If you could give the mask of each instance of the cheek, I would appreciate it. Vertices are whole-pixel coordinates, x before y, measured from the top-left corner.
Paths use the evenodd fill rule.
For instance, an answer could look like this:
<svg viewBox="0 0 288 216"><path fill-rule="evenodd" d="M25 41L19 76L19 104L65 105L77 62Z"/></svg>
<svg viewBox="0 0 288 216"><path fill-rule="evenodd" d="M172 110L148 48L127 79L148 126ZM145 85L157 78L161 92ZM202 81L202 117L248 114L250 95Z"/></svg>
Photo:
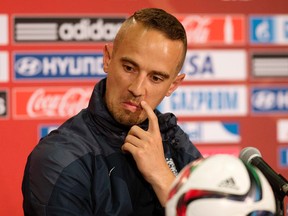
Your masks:
<svg viewBox="0 0 288 216"><path fill-rule="evenodd" d="M107 76L106 93L107 95L108 93L108 97L113 98L119 97L120 96L126 94L127 90L127 82L124 78L123 76L119 76L117 73L113 73L109 74L108 72Z"/></svg>
<svg viewBox="0 0 288 216"><path fill-rule="evenodd" d="M119 88L119 85L118 87L116 80L117 82L117 80L114 75L110 74L107 75L106 90L106 97L110 99L115 97L117 93L117 88Z"/></svg>
<svg viewBox="0 0 288 216"><path fill-rule="evenodd" d="M111 83L112 83L117 86L123 86L126 82L127 84L127 78L128 80L127 74L126 74L121 66L122 65L118 65L112 64L110 68L109 69L109 73L107 75L107 79L109 79Z"/></svg>
<svg viewBox="0 0 288 216"><path fill-rule="evenodd" d="M156 108L158 106L165 96L167 92L167 90L166 89L162 90L160 89L162 88L158 88L151 90L149 95L149 92L148 94L147 101L150 105L151 107Z"/></svg>

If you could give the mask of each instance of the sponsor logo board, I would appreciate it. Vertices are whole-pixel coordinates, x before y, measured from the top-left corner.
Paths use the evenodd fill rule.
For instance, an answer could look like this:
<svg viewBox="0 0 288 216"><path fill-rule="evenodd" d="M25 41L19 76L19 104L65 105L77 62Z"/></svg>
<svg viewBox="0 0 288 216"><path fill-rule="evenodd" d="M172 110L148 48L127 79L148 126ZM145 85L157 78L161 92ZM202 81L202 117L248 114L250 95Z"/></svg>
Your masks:
<svg viewBox="0 0 288 216"><path fill-rule="evenodd" d="M187 117L194 116L192 117L209 116L243 116L247 114L247 93L245 85L205 85L197 86L180 86L174 91L170 97L166 97L160 104L157 108L162 112L170 112L174 113L177 117Z"/></svg>
<svg viewBox="0 0 288 216"><path fill-rule="evenodd" d="M239 128L239 123L229 122L212 121L202 122L181 122L180 120L179 124L183 130L187 133L191 141L196 144L204 143L211 144L217 144L222 143L220 144L231 143L238 143L242 140L241 139Z"/></svg>
<svg viewBox="0 0 288 216"><path fill-rule="evenodd" d="M0 82L8 82L9 80L9 57L8 52L2 51L0 53Z"/></svg>
<svg viewBox="0 0 288 216"><path fill-rule="evenodd" d="M245 41L245 33L246 35L245 26L245 17L241 15L235 15L230 15L175 15L180 21L183 25L186 31L188 45L243 45Z"/></svg>
<svg viewBox="0 0 288 216"><path fill-rule="evenodd" d="M253 53L252 56L252 62L251 67L253 76L259 78L263 78L267 77L268 78L288 78L288 53Z"/></svg>
<svg viewBox="0 0 288 216"><path fill-rule="evenodd" d="M59 119L68 118L76 114L83 109L87 107L93 88L89 87L43 87L37 88L13 88L13 115L14 119Z"/></svg>
<svg viewBox="0 0 288 216"><path fill-rule="evenodd" d="M203 156L204 157L208 157L212 155L219 154L225 154L234 155L235 157L239 157L239 154L241 150L240 146L236 145L238 146L232 145L234 146L227 146L223 147L217 146L202 146L197 145L198 150L200 151Z"/></svg>
<svg viewBox="0 0 288 216"><path fill-rule="evenodd" d="M287 45L288 43L288 16L286 15L277 15L273 16L251 16L249 20L250 26L250 42L253 44L266 44L283 45Z"/></svg>
<svg viewBox="0 0 288 216"><path fill-rule="evenodd" d="M43 42L64 43L68 43L99 42L103 42L112 41L121 25L127 17L122 16L108 17L100 17L102 16L94 17L26 17L22 17L18 16L14 18L14 41L17 43L36 43Z"/></svg>
<svg viewBox="0 0 288 216"><path fill-rule="evenodd" d="M280 147L278 151L279 153L278 159L279 161L280 167L288 168L288 147Z"/></svg>
<svg viewBox="0 0 288 216"><path fill-rule="evenodd" d="M288 113L288 87L282 87L278 86L280 87L256 87L252 88L251 93L251 109L252 113L259 114L284 114Z"/></svg>
<svg viewBox="0 0 288 216"><path fill-rule="evenodd" d="M280 143L284 143L288 144L288 119L279 119L277 122L277 141Z"/></svg>
<svg viewBox="0 0 288 216"><path fill-rule="evenodd" d="M7 91L2 89L2 91L0 88L0 119L6 118L8 115L8 106L7 95Z"/></svg>
<svg viewBox="0 0 288 216"><path fill-rule="evenodd" d="M194 81L216 81L220 80L239 81L245 80L247 76L246 52L243 50L188 50L184 64L182 68L182 73L186 74L185 80Z"/></svg>
<svg viewBox="0 0 288 216"><path fill-rule="evenodd" d="M1 31L0 36L0 45L8 45L8 15L4 14L0 14L0 33Z"/></svg>
<svg viewBox="0 0 288 216"><path fill-rule="evenodd" d="M57 129L59 126L59 125L54 124L52 125L40 125L39 128L39 133L38 137L39 139L46 136L47 135L52 131Z"/></svg>
<svg viewBox="0 0 288 216"><path fill-rule="evenodd" d="M106 75L103 70L103 54L99 52L95 53L85 52L79 53L15 53L14 56L14 79L17 80L54 80L74 80L78 81L80 77L81 79L85 77L86 81L91 81L91 78L102 78Z"/></svg>

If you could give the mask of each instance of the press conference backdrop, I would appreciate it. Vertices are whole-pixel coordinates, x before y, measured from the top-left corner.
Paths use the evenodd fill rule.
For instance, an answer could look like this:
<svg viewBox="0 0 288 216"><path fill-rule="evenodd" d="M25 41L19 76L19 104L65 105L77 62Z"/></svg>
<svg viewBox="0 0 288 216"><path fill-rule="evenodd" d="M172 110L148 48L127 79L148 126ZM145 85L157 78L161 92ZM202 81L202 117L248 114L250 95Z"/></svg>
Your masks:
<svg viewBox="0 0 288 216"><path fill-rule="evenodd" d="M243 147L254 146L260 150L264 159L278 172L288 179L288 0L282 0L161 0L90 0L58 1L30 0L26 1L14 0L7 1L1 0L0 5L0 215L23 216L22 207L21 183L25 163L28 155L40 138L59 126L65 120L87 106L93 85L105 76L102 67L102 49L104 44L111 42L121 23L135 10L145 7L160 7L174 14L183 24L187 32L189 49L182 72L186 74L186 80L171 97L165 99L158 108L163 112L172 111L178 116L179 121L192 140L205 156L220 153L238 155Z"/></svg>

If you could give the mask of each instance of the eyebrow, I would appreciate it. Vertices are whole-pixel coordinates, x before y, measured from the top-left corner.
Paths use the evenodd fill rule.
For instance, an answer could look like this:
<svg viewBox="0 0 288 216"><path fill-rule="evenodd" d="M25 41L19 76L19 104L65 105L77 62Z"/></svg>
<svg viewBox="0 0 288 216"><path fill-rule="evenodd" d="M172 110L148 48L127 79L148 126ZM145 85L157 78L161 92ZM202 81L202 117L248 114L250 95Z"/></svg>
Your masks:
<svg viewBox="0 0 288 216"><path fill-rule="evenodd" d="M121 57L120 61L121 60L123 62L128 62L136 67L140 68L139 64L135 62L135 61L128 57ZM170 77L170 75L168 73L160 71L154 71L156 70L152 71L154 74L159 75L166 79L169 79Z"/></svg>

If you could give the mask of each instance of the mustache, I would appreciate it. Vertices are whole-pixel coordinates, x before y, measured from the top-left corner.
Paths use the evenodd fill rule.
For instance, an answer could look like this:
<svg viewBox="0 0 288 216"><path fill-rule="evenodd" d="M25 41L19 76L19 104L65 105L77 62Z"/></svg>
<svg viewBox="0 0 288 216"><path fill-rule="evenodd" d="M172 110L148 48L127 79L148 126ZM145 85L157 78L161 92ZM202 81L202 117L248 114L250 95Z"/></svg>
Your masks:
<svg viewBox="0 0 288 216"><path fill-rule="evenodd" d="M142 98L138 98L133 96L128 96L124 98L123 101L131 103L137 106L141 106L140 107L142 106L140 104L143 99Z"/></svg>
<svg viewBox="0 0 288 216"><path fill-rule="evenodd" d="M129 99L124 101L125 104L129 104L133 106L137 107L137 109L138 111L143 110L143 109L140 102L142 101L140 100L134 100Z"/></svg>

